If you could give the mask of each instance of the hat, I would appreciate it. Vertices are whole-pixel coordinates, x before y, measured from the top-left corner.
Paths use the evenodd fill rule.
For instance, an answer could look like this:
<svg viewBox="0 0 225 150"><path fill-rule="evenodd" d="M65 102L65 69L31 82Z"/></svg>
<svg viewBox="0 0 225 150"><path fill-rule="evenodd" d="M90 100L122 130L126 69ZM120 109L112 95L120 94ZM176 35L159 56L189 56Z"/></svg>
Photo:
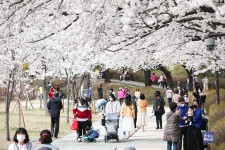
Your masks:
<svg viewBox="0 0 225 150"><path fill-rule="evenodd" d="M59 92L57 91L54 92L54 97L58 97L59 96Z"/></svg>

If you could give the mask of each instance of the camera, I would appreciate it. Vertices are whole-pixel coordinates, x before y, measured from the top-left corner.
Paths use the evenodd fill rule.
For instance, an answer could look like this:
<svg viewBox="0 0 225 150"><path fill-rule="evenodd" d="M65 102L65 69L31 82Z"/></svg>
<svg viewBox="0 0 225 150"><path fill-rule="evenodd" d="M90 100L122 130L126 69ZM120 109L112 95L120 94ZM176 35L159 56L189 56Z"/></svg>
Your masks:
<svg viewBox="0 0 225 150"><path fill-rule="evenodd" d="M215 40L212 38L206 38L205 40L205 44L207 47L208 52L209 51L213 51L214 49L215 44Z"/></svg>

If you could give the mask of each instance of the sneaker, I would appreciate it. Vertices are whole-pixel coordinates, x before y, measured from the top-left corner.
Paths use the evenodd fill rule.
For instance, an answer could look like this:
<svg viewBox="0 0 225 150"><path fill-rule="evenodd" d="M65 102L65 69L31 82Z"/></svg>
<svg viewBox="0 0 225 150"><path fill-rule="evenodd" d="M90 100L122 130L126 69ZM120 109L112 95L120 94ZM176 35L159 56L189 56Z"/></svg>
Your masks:
<svg viewBox="0 0 225 150"><path fill-rule="evenodd" d="M156 127L156 129L159 129L159 127Z"/></svg>
<svg viewBox="0 0 225 150"><path fill-rule="evenodd" d="M56 136L54 136L54 138L59 138Z"/></svg>

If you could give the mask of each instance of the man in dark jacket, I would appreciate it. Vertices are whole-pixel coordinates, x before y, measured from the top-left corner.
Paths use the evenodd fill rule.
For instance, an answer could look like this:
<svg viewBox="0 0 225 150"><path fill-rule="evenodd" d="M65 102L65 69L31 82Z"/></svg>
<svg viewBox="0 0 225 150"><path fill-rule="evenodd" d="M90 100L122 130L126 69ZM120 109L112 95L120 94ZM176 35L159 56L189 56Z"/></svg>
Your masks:
<svg viewBox="0 0 225 150"><path fill-rule="evenodd" d="M54 98L47 103L47 107L50 113L51 119L51 130L52 136L55 136L53 137L58 138L59 126L60 110L64 107L62 106L62 102L59 98L59 94L57 90L54 94Z"/></svg>
<svg viewBox="0 0 225 150"><path fill-rule="evenodd" d="M155 91L154 96L155 96L153 106L153 110L154 114L156 117L156 125L157 125L156 129L162 129L162 116L165 112L164 105L165 105L165 101L164 100L162 96L161 98L161 94L160 91Z"/></svg>

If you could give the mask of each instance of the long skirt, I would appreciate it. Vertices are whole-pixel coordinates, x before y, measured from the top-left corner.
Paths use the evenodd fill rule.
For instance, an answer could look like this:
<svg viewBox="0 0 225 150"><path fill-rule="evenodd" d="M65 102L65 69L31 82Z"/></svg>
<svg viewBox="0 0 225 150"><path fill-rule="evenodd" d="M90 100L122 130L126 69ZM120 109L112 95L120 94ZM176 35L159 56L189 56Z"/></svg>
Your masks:
<svg viewBox="0 0 225 150"><path fill-rule="evenodd" d="M148 125L147 124L147 112L138 112L137 119L137 126L139 127Z"/></svg>
<svg viewBox="0 0 225 150"><path fill-rule="evenodd" d="M124 116L123 121L123 131L125 131L129 132L130 130L131 133L135 131L134 124L134 118L132 117L128 117Z"/></svg>
<svg viewBox="0 0 225 150"><path fill-rule="evenodd" d="M187 143L184 146L184 150L204 150L203 140L202 136L201 129L194 126L188 126L186 130L186 132L187 136L185 140L187 141L183 143Z"/></svg>

